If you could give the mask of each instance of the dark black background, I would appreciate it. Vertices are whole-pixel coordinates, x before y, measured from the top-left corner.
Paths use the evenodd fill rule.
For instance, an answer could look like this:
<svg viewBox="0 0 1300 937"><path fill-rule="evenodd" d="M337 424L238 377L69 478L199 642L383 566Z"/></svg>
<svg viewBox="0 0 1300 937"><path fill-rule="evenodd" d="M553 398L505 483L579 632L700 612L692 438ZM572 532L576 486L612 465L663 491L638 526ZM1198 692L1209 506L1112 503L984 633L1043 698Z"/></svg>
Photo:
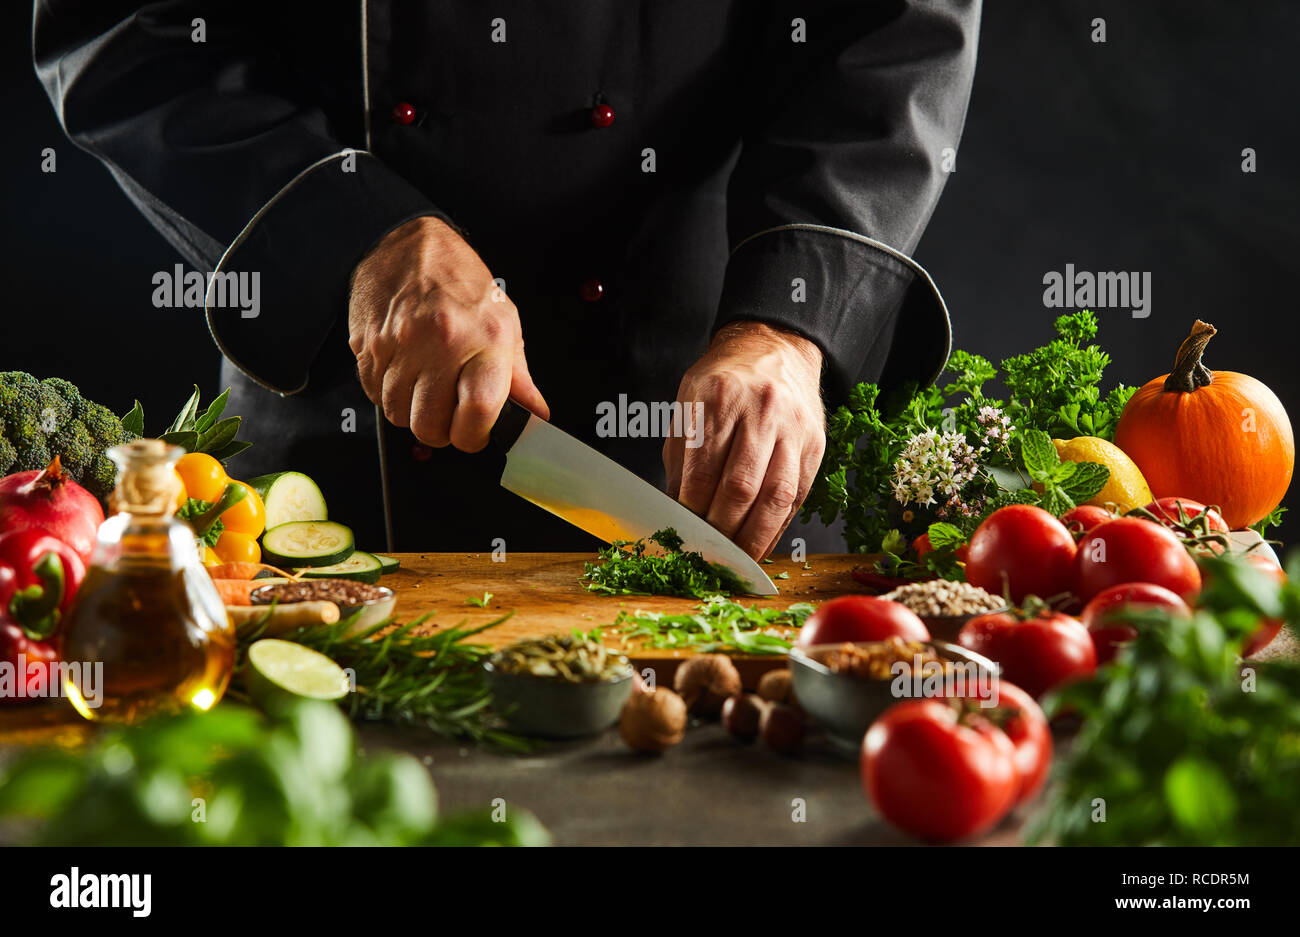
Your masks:
<svg viewBox="0 0 1300 937"><path fill-rule="evenodd" d="M1192 319L1202 317L1221 328L1206 359L1212 368L1247 371L1270 385L1294 413L1300 413L1295 364L1296 310L1292 279L1299 240L1300 192L1296 182L1300 129L1296 116L1295 40L1300 33L1300 6L1289 0L1133 3L1122 0L987 0L973 97L956 168L918 254L944 291L953 316L957 345L996 359L1046 342L1057 310L1044 308L1042 276L1052 270L1152 271L1151 317L1134 320L1126 310L1101 311L1101 342L1115 359L1109 378L1136 384L1167 371ZM4 144L0 149L0 176L6 220L0 270L5 300L0 319L0 367L71 378L86 395L123 412L139 397L153 429L172 416L195 382L211 397L217 388L217 357L198 311L154 309L150 277L180 260L121 194L104 168L64 139L30 62L30 6L10 0L1 14ZM1241 173L1241 150L1249 146L1258 152L1258 172ZM44 146L58 150L58 173L39 171ZM1106 19L1107 43L1090 41L1094 17Z"/></svg>

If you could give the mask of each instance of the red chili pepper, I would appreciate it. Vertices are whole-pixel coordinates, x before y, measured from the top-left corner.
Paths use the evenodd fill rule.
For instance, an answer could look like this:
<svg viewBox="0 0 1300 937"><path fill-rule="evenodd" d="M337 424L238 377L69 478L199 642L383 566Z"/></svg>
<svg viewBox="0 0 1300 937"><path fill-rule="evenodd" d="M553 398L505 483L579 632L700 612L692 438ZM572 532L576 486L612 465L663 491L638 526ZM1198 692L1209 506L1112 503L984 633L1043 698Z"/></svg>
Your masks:
<svg viewBox="0 0 1300 937"><path fill-rule="evenodd" d="M52 639L63 613L69 606L84 576L84 566L78 554L69 546L43 530L27 529L0 535L0 665L7 663L13 668L13 681L27 680L27 666L33 663L50 664L59 661L58 641ZM10 702L9 694L0 692L0 704ZM18 698L26 694L14 693Z"/></svg>

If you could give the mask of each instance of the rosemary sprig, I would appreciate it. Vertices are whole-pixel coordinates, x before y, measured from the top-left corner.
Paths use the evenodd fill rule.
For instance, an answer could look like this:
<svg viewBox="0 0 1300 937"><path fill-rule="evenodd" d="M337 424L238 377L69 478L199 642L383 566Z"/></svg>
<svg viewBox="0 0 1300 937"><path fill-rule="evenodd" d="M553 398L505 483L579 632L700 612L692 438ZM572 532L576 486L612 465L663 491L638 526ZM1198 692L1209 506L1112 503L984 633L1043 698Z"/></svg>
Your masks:
<svg viewBox="0 0 1300 937"><path fill-rule="evenodd" d="M281 637L322 653L355 674L355 688L341 703L351 718L422 727L440 736L465 739L518 751L531 750L531 742L503 730L503 721L490 708L492 697L482 665L493 649L468 640L508 619L511 613L474 628L457 626L426 635L412 632L431 616L425 615L403 625L387 620L351 636L347 632L356 616L331 625L306 627ZM241 638L241 654L248 644L259 636L255 633Z"/></svg>
<svg viewBox="0 0 1300 937"><path fill-rule="evenodd" d="M699 598L722 594L748 594L748 587L726 568L708 562L700 553L682 550L683 541L673 528L667 528L655 532L650 537L634 541L616 541L599 553L599 562L585 562L583 578L589 591L609 595L662 595ZM657 544L665 551L664 555L645 554L649 541Z"/></svg>
<svg viewBox="0 0 1300 937"><path fill-rule="evenodd" d="M668 614L639 611L632 615L622 612L611 626L626 639L639 640L646 646L657 649L688 650L705 653L740 653L758 655L783 655L793 646L786 630L798 630L814 608L809 603L795 603L784 609L775 608L763 609L753 605L748 607L719 596L711 596L689 613Z"/></svg>

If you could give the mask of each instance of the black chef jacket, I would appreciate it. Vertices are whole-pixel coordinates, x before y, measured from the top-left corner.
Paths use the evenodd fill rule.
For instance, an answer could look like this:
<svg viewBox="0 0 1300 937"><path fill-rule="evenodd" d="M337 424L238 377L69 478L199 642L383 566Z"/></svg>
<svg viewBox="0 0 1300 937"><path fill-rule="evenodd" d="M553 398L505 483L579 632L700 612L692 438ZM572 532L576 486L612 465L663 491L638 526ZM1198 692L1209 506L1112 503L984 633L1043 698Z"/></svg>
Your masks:
<svg viewBox="0 0 1300 937"><path fill-rule="evenodd" d="M440 216L463 232L520 310L530 370L560 426L660 485L662 439L597 437L599 402L673 400L681 375L727 321L756 319L814 340L826 357L823 391L832 405L858 380L933 380L949 353L948 312L928 275L909 258L937 201L961 134L975 61L979 0L501 0L487 6L471 0L157 0L35 0L34 51L38 72L71 139L101 159L130 198L196 271L260 275L260 309L254 318L208 291L206 315L251 448L230 467L244 476L285 469L303 470L321 482L334 518L354 526L359 544L411 550L548 549L590 549L594 541L498 487L501 454L431 450L376 416L357 380L345 330L349 275L363 255L394 227L417 216Z"/></svg>

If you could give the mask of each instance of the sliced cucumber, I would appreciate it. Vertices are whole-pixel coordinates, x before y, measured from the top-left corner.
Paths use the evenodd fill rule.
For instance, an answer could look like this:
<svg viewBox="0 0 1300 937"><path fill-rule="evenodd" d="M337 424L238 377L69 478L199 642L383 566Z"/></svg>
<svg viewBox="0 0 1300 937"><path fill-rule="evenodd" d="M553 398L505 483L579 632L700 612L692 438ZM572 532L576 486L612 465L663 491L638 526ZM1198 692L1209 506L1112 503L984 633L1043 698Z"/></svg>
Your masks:
<svg viewBox="0 0 1300 937"><path fill-rule="evenodd" d="M339 578L371 583L378 581L383 569L380 559L370 553L362 551L354 551L350 556L340 562L326 566L300 568L294 571L304 578Z"/></svg>
<svg viewBox="0 0 1300 937"><path fill-rule="evenodd" d="M313 567L328 566L348 558L354 550L354 539L352 530L344 525L327 521L291 521L268 529L262 539L264 561L283 567Z"/></svg>
<svg viewBox="0 0 1300 937"><path fill-rule="evenodd" d="M305 474L290 471L265 475L251 479L248 483L261 497L265 506L266 524L267 529L294 521L322 521L328 519L326 502L317 484Z"/></svg>
<svg viewBox="0 0 1300 937"><path fill-rule="evenodd" d="M381 565L381 575L386 575L395 571L400 568L400 562L395 558L383 555L375 554L374 555Z"/></svg>

